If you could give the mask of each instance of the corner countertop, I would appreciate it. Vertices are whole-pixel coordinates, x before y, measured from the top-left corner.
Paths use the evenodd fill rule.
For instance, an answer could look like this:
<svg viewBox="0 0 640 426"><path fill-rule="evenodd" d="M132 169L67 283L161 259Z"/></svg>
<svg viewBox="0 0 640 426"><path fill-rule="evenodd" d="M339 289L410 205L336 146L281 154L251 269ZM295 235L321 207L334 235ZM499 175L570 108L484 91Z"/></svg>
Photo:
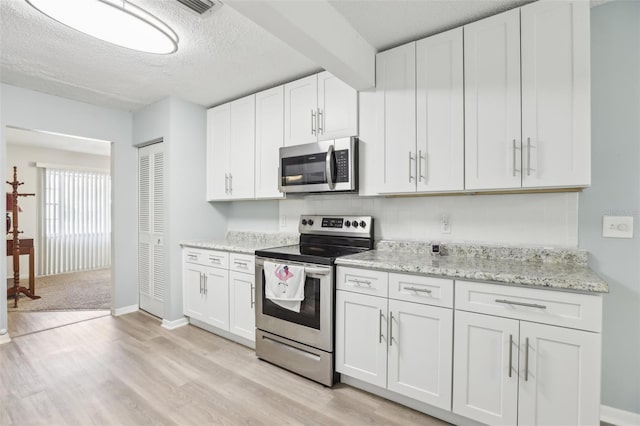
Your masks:
<svg viewBox="0 0 640 426"><path fill-rule="evenodd" d="M422 246L383 241L379 243L378 249L338 258L336 264L343 266L420 274L457 279L485 281L522 285L522 286L594 293L608 293L608 285L586 265L586 252L572 249L542 249L493 247L469 245L469 249L460 248L464 245L452 245L448 255L432 255L426 244L422 242Z"/></svg>
<svg viewBox="0 0 640 426"><path fill-rule="evenodd" d="M188 247L248 254L253 255L256 250L267 248L284 246L298 244L299 237L298 234L271 233L263 232L236 231L228 231L224 239L218 240L196 240L184 241L179 244L183 247Z"/></svg>

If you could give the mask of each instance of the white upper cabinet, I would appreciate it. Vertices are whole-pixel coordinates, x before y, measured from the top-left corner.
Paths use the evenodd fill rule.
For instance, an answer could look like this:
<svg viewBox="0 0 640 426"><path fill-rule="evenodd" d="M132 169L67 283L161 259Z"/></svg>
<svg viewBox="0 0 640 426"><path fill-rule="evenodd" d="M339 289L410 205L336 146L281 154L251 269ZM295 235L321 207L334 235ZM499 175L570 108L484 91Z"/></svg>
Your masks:
<svg viewBox="0 0 640 426"><path fill-rule="evenodd" d="M251 95L232 102L209 109L207 113L207 200L212 201L219 200L250 199L254 198L254 161L255 139L255 95Z"/></svg>
<svg viewBox="0 0 640 426"><path fill-rule="evenodd" d="M229 152L231 144L230 134L231 124L230 115L231 107L228 103L209 109L207 114L207 200L228 199L228 166Z"/></svg>
<svg viewBox="0 0 640 426"><path fill-rule="evenodd" d="M520 12L519 8L464 26L465 89L465 189L484 189L517 188L521 187L520 54Z"/></svg>
<svg viewBox="0 0 640 426"><path fill-rule="evenodd" d="M285 135L284 142L286 146L315 142L317 141L317 92L318 88L317 81L317 75L313 75L284 85L285 106L284 113L284 125Z"/></svg>
<svg viewBox="0 0 640 426"><path fill-rule="evenodd" d="M357 91L346 84L330 73L325 71L284 85L284 107L285 115L284 120L285 146L296 145L358 135L358 102Z"/></svg>
<svg viewBox="0 0 640 426"><path fill-rule="evenodd" d="M589 2L539 1L523 7L521 11L522 57L522 124L523 166L522 187L588 186L590 182L590 56Z"/></svg>
<svg viewBox="0 0 640 426"><path fill-rule="evenodd" d="M388 193L400 193L415 192L416 188L416 73L416 43L414 42L377 54L376 59L376 93L383 122L383 127L382 131L383 139L381 154L384 160L384 168L378 172L383 173L379 192Z"/></svg>
<svg viewBox="0 0 640 426"><path fill-rule="evenodd" d="M278 176L279 148L284 147L284 86L280 86L257 93L255 100L256 109L255 116L256 135L255 152L255 198L283 198L283 194L278 189Z"/></svg>
<svg viewBox="0 0 640 426"><path fill-rule="evenodd" d="M318 136L318 140L329 140L358 135L358 92L327 71L318 74L318 96L317 100L318 104L317 117L318 123L317 128Z"/></svg>
<svg viewBox="0 0 640 426"><path fill-rule="evenodd" d="M231 140L229 164L229 185L228 183L229 197L232 199L250 199L254 198L254 177L255 169L254 165L255 135L255 95L251 95L231 102Z"/></svg>
<svg viewBox="0 0 640 426"><path fill-rule="evenodd" d="M417 88L416 95L417 129L417 191L452 191L464 189L464 130L463 89L463 32L461 27L447 32L418 41L416 45Z"/></svg>

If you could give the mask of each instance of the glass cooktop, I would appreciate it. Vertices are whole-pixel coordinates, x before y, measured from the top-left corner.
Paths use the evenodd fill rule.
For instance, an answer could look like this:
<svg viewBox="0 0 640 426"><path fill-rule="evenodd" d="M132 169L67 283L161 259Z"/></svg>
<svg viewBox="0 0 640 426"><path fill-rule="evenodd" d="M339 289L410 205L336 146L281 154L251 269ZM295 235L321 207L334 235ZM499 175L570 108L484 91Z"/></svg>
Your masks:
<svg viewBox="0 0 640 426"><path fill-rule="evenodd" d="M329 246L325 245L293 245L259 250L255 252L256 256L274 259L326 265L332 265L337 257L358 253L369 249L360 247Z"/></svg>

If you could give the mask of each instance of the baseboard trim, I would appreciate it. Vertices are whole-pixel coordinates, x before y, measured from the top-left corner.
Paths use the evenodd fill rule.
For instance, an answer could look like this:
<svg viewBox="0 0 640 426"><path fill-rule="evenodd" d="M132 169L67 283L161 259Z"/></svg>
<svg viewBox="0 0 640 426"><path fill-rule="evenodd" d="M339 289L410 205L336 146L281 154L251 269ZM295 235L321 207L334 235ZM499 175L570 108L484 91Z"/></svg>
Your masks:
<svg viewBox="0 0 640 426"><path fill-rule="evenodd" d="M161 327L166 329L169 330L173 330L184 326L189 324L189 320L185 317L183 317L176 320L171 321L164 319L162 321Z"/></svg>
<svg viewBox="0 0 640 426"><path fill-rule="evenodd" d="M618 426L634 426L640 424L640 414L604 405L601 405L600 418L601 421Z"/></svg>
<svg viewBox="0 0 640 426"><path fill-rule="evenodd" d="M135 312L139 310L139 305L135 304L136 305L131 305L120 308L118 308L112 309L112 315L115 316L119 316Z"/></svg>
<svg viewBox="0 0 640 426"><path fill-rule="evenodd" d="M12 340L8 332L4 333L6 334L0 334L0 345L8 343Z"/></svg>

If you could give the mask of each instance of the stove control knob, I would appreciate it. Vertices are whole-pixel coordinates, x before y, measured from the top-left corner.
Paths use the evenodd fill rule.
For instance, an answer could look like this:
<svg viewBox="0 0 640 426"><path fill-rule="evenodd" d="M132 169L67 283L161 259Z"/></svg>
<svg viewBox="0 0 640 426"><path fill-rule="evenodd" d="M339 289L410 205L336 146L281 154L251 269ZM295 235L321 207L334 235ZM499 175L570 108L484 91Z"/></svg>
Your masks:
<svg viewBox="0 0 640 426"><path fill-rule="evenodd" d="M311 219L308 220L308 225L311 226L314 224L314 221Z"/></svg>
<svg viewBox="0 0 640 426"><path fill-rule="evenodd" d="M345 226L348 227L352 226L351 225L351 222L348 220L345 221Z"/></svg>
<svg viewBox="0 0 640 426"><path fill-rule="evenodd" d="M302 219L301 222L303 226L306 225L307 225L307 221L306 219Z"/></svg>
<svg viewBox="0 0 640 426"><path fill-rule="evenodd" d="M366 227L366 223L365 221L361 221L360 224L361 227L364 228Z"/></svg>
<svg viewBox="0 0 640 426"><path fill-rule="evenodd" d="M358 228L359 225L357 221L354 221L352 224L354 228Z"/></svg>

